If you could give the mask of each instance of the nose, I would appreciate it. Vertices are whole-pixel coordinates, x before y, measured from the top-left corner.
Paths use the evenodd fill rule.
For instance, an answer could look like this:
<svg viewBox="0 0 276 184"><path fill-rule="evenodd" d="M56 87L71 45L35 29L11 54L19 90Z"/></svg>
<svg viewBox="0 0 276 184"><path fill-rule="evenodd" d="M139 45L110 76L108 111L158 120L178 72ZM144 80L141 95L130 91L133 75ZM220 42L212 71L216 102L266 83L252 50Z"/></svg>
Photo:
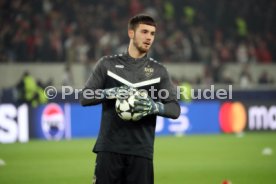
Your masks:
<svg viewBox="0 0 276 184"><path fill-rule="evenodd" d="M146 37L147 41L151 41L153 37L151 34L147 34Z"/></svg>

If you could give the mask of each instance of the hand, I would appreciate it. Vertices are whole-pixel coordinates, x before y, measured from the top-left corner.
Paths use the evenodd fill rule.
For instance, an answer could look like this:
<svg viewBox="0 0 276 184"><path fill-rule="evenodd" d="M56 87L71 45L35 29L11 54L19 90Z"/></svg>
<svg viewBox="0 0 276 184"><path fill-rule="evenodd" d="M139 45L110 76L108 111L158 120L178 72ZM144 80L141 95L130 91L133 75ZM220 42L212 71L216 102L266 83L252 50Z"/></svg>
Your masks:
<svg viewBox="0 0 276 184"><path fill-rule="evenodd" d="M133 87L131 87L124 85L125 86L116 87L108 89L105 89L103 93L104 93L104 96L108 99L124 99L128 97L129 93L132 88Z"/></svg>
<svg viewBox="0 0 276 184"><path fill-rule="evenodd" d="M162 114L164 111L164 104L160 103L162 102L156 102L156 103L149 97L151 96L147 96L146 98L137 97L136 100L138 100L134 102L134 112L138 112L142 114L143 117L148 115L157 114Z"/></svg>

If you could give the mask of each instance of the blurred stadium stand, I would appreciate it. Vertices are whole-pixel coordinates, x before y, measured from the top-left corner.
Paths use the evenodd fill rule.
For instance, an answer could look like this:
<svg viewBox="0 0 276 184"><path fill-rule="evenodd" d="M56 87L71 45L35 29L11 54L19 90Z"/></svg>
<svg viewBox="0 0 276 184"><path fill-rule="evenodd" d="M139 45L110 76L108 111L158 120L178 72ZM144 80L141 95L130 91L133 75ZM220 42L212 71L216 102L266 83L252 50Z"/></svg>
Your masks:
<svg viewBox="0 0 276 184"><path fill-rule="evenodd" d="M261 1L255 0L234 1L220 0L211 0L207 1L197 0L152 1L124 0L117 1L105 0L95 0L91 1L85 0L61 0L57 1L43 0L24 1L20 0L0 0L0 7L0 89L5 91L1 94L7 94L4 89L11 88L15 86L23 72L27 70L38 80L48 84L52 84L58 88L63 84L71 85L77 88L82 87L96 60L102 56L125 51L128 43L126 21L133 15L139 13L146 13L155 17L158 22L158 32L155 43L149 55L166 65L176 84L187 81L198 87L210 84L234 84L234 88L241 89L275 89L276 73L276 29L273 25L276 21L276 1L266 0Z"/></svg>
<svg viewBox="0 0 276 184"><path fill-rule="evenodd" d="M271 83L261 84L258 82L261 75L263 71L267 71L269 73L271 80L276 81L276 64L268 64L264 65L260 64L251 64L247 65L230 63L225 65L219 70L218 74L212 71L212 75L217 74L215 75L219 75L219 80L214 83L213 75L212 79L208 80L206 75L206 65L199 63L185 63L181 64L175 63L169 63L165 65L170 73L176 84L180 84L180 81L187 81L196 86L207 86L212 84L216 84L217 86L224 85L233 84L233 87L237 89L256 89L260 88L265 89L276 89L276 83ZM20 78L25 71L29 71L37 80L45 84L50 84L54 86L58 89L60 89L62 85L68 85L72 86L76 88L82 88L87 78L86 73L87 68L80 64L74 64L71 69L71 72L74 80L68 83L65 82L67 76L67 72L64 65L60 63L49 64L49 63L12 63L8 64L0 64L0 89L8 88L15 86L19 82ZM252 82L245 84L241 83L241 75L245 67L250 73ZM226 78L232 78L229 80ZM93 68L93 65L90 66Z"/></svg>

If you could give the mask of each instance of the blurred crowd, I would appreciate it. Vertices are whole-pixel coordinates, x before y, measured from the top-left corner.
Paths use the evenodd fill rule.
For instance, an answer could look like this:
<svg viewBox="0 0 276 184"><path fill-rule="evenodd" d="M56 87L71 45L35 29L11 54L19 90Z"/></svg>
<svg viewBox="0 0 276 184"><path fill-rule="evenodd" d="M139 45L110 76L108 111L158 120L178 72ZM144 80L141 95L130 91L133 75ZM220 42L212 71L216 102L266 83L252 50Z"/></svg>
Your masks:
<svg viewBox="0 0 276 184"><path fill-rule="evenodd" d="M223 73L223 67L225 63L244 63L245 67L241 74L241 82L245 76L250 81L249 73L245 66L250 63L269 63L276 62L276 27L272 25L276 20L276 1L270 0L246 0L242 1L234 0L230 1L224 0L155 0L151 1L141 0L49 0L32 0L28 1L18 0L0 0L0 62L62 62L66 63L67 76L70 76L70 63L81 63L88 66L102 56L126 51L129 40L127 36L127 22L130 17L138 13L146 13L154 17L158 23L158 29L155 43L149 55L159 61L166 63L202 63L206 66L201 79L191 82L196 83L210 83L214 82L231 83L231 74ZM266 71L259 77L270 78ZM264 83L265 79L255 82Z"/></svg>
<svg viewBox="0 0 276 184"><path fill-rule="evenodd" d="M269 63L276 60L276 45L275 36L276 28L272 25L276 20L276 1L268 0L246 0L242 1L234 0L230 1L224 0L155 0L151 1L139 0L120 0L116 1L106 0L33 0L29 1L17 0L0 0L0 25L0 61L15 61L22 62L26 61L69 62L85 62L94 61L103 55L125 51L128 41L126 24L129 17L138 13L146 13L152 15L158 21L158 32L156 40L150 55L162 62L199 62L212 63L239 62L243 63L252 62Z"/></svg>

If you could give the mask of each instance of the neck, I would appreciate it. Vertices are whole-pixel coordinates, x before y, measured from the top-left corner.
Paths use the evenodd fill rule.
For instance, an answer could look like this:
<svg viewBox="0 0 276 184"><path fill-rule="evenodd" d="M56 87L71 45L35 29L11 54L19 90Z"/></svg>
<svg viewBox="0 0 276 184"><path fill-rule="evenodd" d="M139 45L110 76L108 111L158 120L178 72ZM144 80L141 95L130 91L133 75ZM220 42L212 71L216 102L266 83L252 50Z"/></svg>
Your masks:
<svg viewBox="0 0 276 184"><path fill-rule="evenodd" d="M141 52L135 47L133 43L130 42L128 50L129 55L133 58L141 58L145 56L146 54L146 52Z"/></svg>

